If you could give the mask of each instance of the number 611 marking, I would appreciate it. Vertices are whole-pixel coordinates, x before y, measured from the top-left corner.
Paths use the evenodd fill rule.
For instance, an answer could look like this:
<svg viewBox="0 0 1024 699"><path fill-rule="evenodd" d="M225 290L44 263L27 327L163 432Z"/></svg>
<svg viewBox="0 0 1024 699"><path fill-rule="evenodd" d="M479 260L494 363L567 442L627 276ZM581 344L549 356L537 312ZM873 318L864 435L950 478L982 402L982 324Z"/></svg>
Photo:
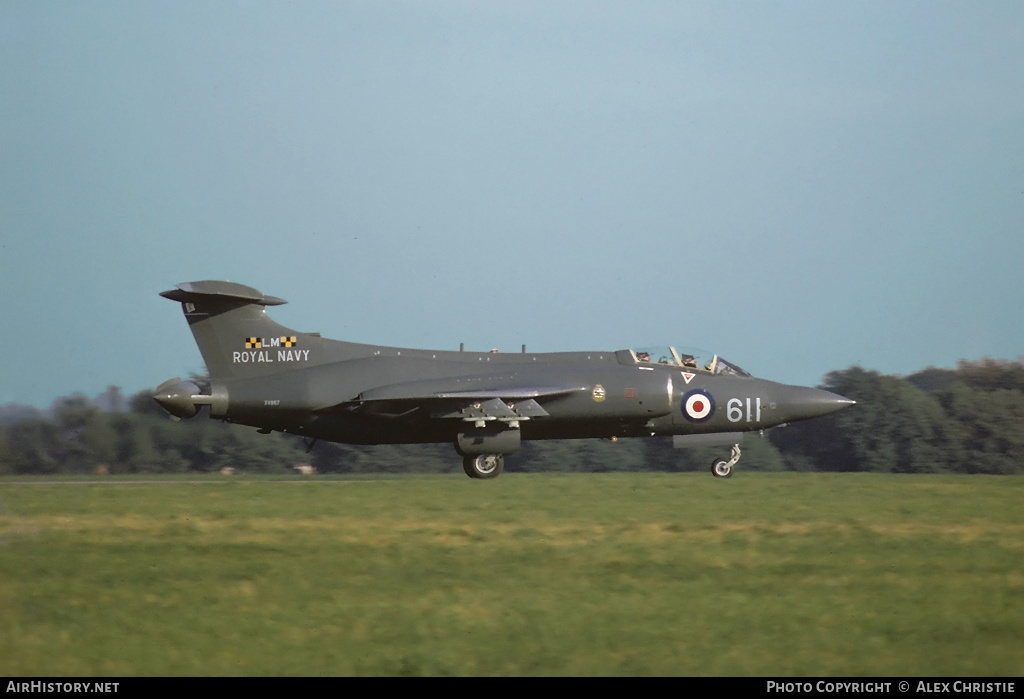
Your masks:
<svg viewBox="0 0 1024 699"><path fill-rule="evenodd" d="M739 398L732 398L727 403L727 417L730 422L739 422L743 420L744 416L744 400ZM760 423L761 417L761 399L757 397L752 405L752 399L748 396L745 400L745 412L746 422L756 421Z"/></svg>

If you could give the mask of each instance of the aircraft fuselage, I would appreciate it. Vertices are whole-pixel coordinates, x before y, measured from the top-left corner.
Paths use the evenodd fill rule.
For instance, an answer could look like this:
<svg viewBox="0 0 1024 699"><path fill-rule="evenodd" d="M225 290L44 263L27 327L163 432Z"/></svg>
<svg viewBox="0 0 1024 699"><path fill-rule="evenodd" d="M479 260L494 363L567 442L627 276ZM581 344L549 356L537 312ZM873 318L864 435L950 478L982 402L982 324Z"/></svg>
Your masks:
<svg viewBox="0 0 1024 699"><path fill-rule="evenodd" d="M827 414L853 402L821 389L785 385L753 377L716 356L706 365L669 347L653 362L650 352L633 350L545 353L453 352L388 347L329 340L316 333L301 333L277 324L266 315L266 306L284 303L251 288L227 282L192 282L161 294L180 303L210 373L210 387L204 391L192 382L173 379L157 389L155 399L176 417L191 417L208 405L212 418L317 439L356 444L449 442L464 456L468 475L483 478L500 474L502 455L517 450L523 439L606 438L674 435L684 443L688 436L723 434L732 442L734 435ZM726 475L739 456L738 445L731 461L715 475Z"/></svg>

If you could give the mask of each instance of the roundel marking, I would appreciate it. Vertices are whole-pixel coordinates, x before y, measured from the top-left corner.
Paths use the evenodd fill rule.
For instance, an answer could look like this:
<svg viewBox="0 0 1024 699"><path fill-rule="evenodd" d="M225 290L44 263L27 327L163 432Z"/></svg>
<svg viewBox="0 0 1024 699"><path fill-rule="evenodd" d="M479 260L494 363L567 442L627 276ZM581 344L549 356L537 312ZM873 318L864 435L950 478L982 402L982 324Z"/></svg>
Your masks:
<svg viewBox="0 0 1024 699"><path fill-rule="evenodd" d="M696 389L684 394L682 401L682 411L685 417L692 422L697 423L702 423L707 421L714 415L715 409L715 402L712 396L702 389Z"/></svg>

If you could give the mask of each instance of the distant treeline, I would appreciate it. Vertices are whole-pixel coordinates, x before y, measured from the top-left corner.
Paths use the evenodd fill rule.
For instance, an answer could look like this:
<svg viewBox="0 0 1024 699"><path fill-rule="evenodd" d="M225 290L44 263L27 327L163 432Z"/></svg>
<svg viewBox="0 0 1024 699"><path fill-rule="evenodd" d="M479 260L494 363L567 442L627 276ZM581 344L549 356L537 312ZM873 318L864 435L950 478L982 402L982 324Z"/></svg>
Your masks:
<svg viewBox="0 0 1024 699"><path fill-rule="evenodd" d="M1021 363L986 359L975 362L961 362L956 370L930 368L908 377L888 376L856 367L828 374L822 387L858 401L857 405L822 418L766 431L763 440L756 432L746 438L739 470L856 471L908 473L966 473L1011 474L1024 472L1024 367ZM168 418L145 390L125 400L114 386L95 401L79 395L61 399L46 413L18 406L0 408L0 474L66 474L218 472L282 473L311 466L319 473L424 472L461 472L461 461L451 445L352 446L318 442L310 452L301 438L278 434L261 435L253 428L227 424L201 416L178 423ZM506 471L688 471L708 469L713 459L728 455L728 448L675 450L669 438L561 441L526 442L520 451L506 458Z"/></svg>

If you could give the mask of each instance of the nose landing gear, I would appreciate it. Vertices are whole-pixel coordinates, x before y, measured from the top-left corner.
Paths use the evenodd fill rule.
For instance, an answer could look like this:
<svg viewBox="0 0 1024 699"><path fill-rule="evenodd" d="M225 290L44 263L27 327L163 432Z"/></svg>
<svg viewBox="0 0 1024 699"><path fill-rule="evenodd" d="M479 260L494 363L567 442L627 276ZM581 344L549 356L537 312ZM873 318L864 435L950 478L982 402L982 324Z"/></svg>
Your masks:
<svg viewBox="0 0 1024 699"><path fill-rule="evenodd" d="M711 469L712 474L716 477L723 478L729 478L732 474L732 467L741 459L741 451L738 443L732 446L731 457L728 461L722 460L717 460L712 464Z"/></svg>

